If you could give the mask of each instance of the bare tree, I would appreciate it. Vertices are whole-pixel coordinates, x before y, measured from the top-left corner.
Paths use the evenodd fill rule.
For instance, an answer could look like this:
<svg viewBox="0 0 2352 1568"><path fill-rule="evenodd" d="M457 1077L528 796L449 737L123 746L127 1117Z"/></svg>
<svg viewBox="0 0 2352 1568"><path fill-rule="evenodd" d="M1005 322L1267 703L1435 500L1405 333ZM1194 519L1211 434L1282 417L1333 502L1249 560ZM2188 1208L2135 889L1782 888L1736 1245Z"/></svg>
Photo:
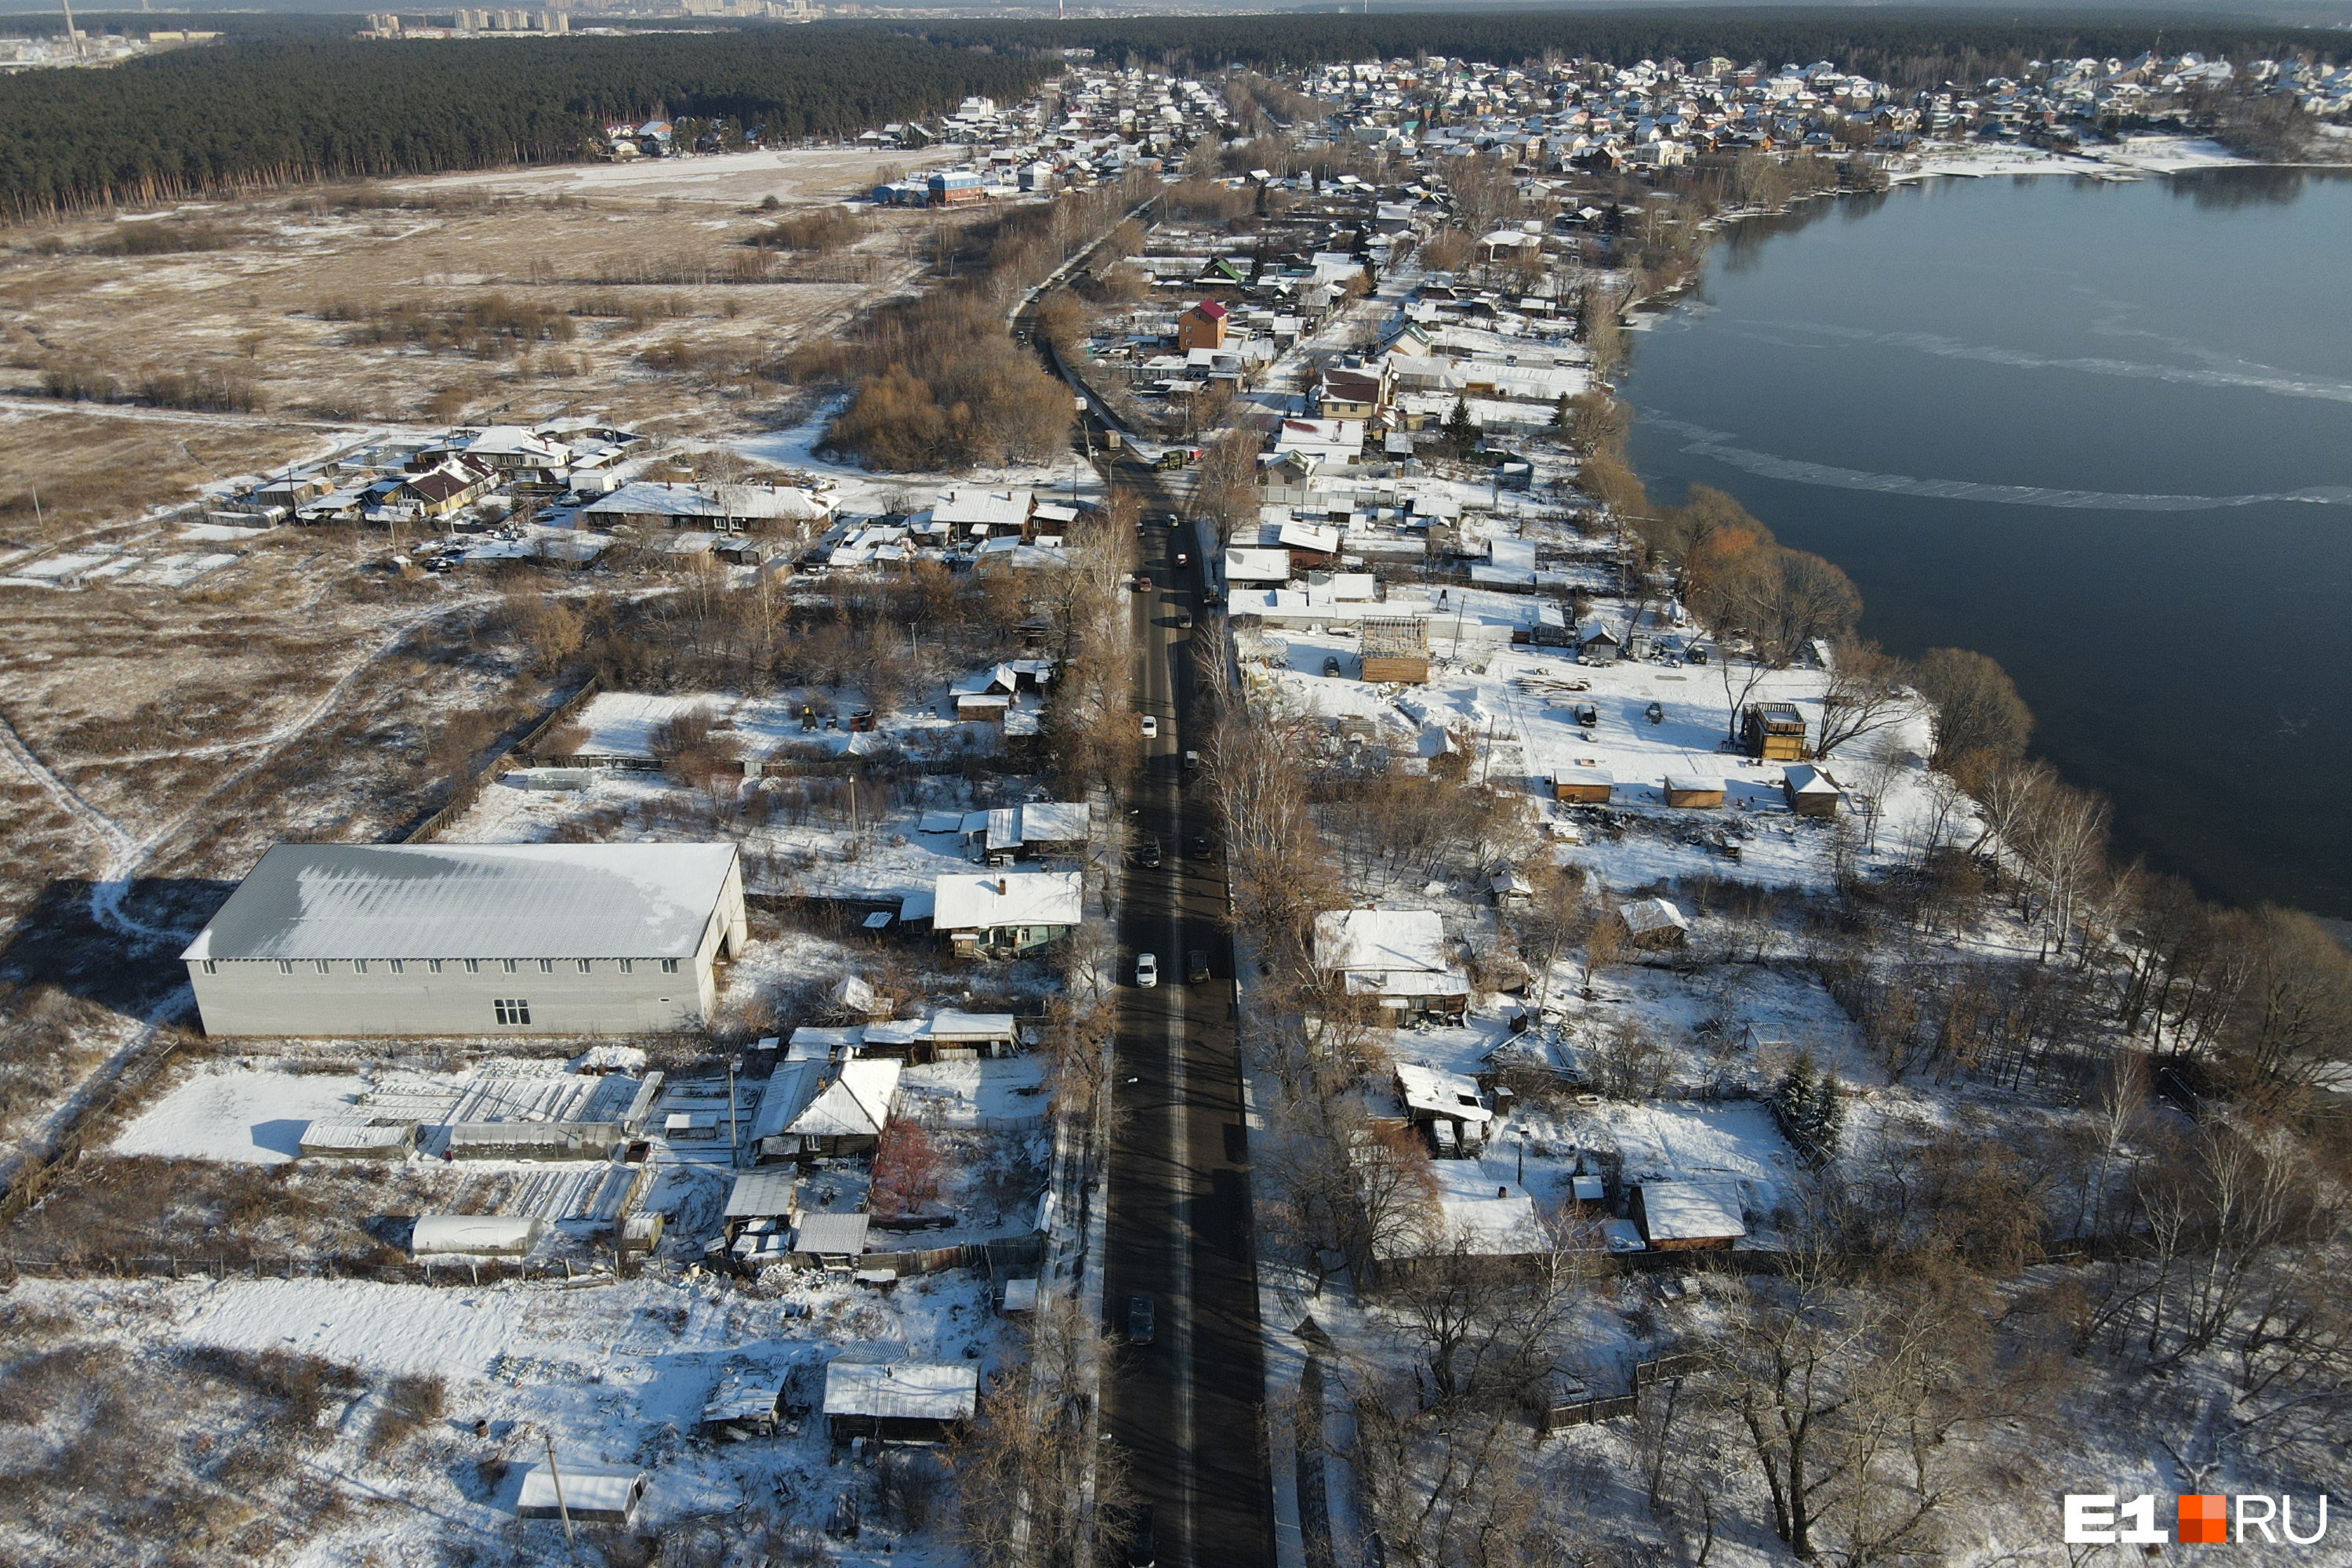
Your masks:
<svg viewBox="0 0 2352 1568"><path fill-rule="evenodd" d="M1885 654L1874 643L1848 642L1838 647L1833 654L1815 753L1825 760L1843 746L1901 724L1919 710L1919 700L1904 684L1906 670L1902 662Z"/></svg>

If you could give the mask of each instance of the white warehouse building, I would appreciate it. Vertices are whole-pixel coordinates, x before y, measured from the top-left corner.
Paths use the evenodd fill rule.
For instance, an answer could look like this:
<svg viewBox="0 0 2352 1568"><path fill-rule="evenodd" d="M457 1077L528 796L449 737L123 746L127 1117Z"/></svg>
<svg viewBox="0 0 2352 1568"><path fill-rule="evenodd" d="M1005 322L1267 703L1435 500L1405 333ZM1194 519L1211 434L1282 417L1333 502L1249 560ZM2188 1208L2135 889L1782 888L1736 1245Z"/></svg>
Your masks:
<svg viewBox="0 0 2352 1568"><path fill-rule="evenodd" d="M716 1005L718 962L739 955L748 938L740 868L734 845L561 845L490 846L280 845L270 849L183 954L208 1036L443 1036L662 1033L703 1028Z"/></svg>

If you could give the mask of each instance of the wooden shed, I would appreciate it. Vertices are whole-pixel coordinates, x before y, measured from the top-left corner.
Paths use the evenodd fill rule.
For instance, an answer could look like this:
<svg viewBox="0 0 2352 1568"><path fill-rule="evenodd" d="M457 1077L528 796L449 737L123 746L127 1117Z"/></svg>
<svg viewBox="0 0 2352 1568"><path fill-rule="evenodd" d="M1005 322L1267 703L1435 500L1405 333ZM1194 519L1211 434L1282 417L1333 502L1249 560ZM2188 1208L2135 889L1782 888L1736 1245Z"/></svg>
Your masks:
<svg viewBox="0 0 2352 1568"><path fill-rule="evenodd" d="M563 1459L552 1468L545 1462L532 1466L525 1474L515 1509L519 1519L567 1519L573 1523L624 1525L632 1522L647 1483L647 1474L641 1467L582 1463Z"/></svg>
<svg viewBox="0 0 2352 1568"><path fill-rule="evenodd" d="M1643 1182L1632 1190L1631 1215L1649 1247L1658 1250L1728 1250L1747 1234L1740 1192L1735 1182L1675 1180Z"/></svg>
<svg viewBox="0 0 2352 1568"><path fill-rule="evenodd" d="M1426 622L1417 617L1367 617L1360 625L1361 648L1360 679L1368 683L1396 682L1424 684L1428 681L1430 655Z"/></svg>
<svg viewBox="0 0 2352 1568"><path fill-rule="evenodd" d="M1783 786L1784 796L1790 809L1800 816L1812 817L1834 817L1839 814L1843 799L1843 788L1825 772L1811 764L1798 763L1784 769Z"/></svg>
<svg viewBox="0 0 2352 1568"><path fill-rule="evenodd" d="M1664 775L1664 793L1666 805L1671 807L1688 809L1720 809L1725 802L1725 783L1720 777L1680 773Z"/></svg>
<svg viewBox="0 0 2352 1568"><path fill-rule="evenodd" d="M840 1444L858 1436L896 1443L938 1443L951 1437L960 1426L971 1418L977 1405L978 1373L974 1367L920 1363L851 1364L837 1361L827 1365L823 1406L831 1440Z"/></svg>
<svg viewBox="0 0 2352 1568"><path fill-rule="evenodd" d="M1767 702L1748 705L1742 715L1741 742L1750 757L1769 761L1799 761L1806 755L1806 722L1793 702Z"/></svg>
<svg viewBox="0 0 2352 1568"><path fill-rule="evenodd" d="M1613 777L1607 770L1587 767L1572 767L1557 770L1552 776L1553 795L1557 801L1605 805L1611 800L1613 788Z"/></svg>

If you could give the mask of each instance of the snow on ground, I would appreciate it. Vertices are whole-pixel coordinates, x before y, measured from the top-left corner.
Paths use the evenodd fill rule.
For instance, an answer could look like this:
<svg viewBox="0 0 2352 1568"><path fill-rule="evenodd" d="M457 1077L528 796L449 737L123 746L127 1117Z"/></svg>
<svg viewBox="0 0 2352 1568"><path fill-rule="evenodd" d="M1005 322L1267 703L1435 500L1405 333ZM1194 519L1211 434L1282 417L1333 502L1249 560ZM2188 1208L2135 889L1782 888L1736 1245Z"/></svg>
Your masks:
<svg viewBox="0 0 2352 1568"><path fill-rule="evenodd" d="M221 1281L183 1292L171 1303L176 1336L188 1342L253 1351L281 1350L322 1357L377 1373L436 1374L457 1380L484 1377L499 1356L518 1342L524 1324L524 1302L515 1291L446 1289L343 1280L262 1280Z"/></svg>
<svg viewBox="0 0 2352 1568"><path fill-rule="evenodd" d="M187 1079L124 1129L110 1151L120 1155L149 1155L264 1164L282 1163L297 1158L301 1134L311 1121L346 1114L371 1080L358 1075L291 1073L273 1070L207 1070Z"/></svg>
<svg viewBox="0 0 2352 1568"><path fill-rule="evenodd" d="M840 515L879 514L891 511L902 495L927 508L938 491L954 485L988 490L1026 487L1055 501L1098 500L1106 489L1100 477L1075 455L1056 464L983 468L956 474L876 471L819 457L815 449L844 404L840 400L824 405L797 426L733 441L729 447L748 459L774 466L802 469L834 480Z"/></svg>
<svg viewBox="0 0 2352 1568"><path fill-rule="evenodd" d="M329 1523L300 1560L320 1564L445 1560L453 1541L509 1537L521 1468L541 1458L542 1432L573 1462L641 1464L652 1473L638 1527L652 1530L751 1505L814 1531L843 1492L869 1485L863 1468L835 1465L821 1415L773 1438L712 1447L687 1442L708 1396L734 1367L787 1372L795 1399L815 1403L826 1362L929 1361L971 1367L985 1381L1007 1350L984 1280L963 1272L908 1279L885 1292L796 1274L749 1295L708 1278L673 1281L652 1275L571 1290L557 1285L428 1287L338 1281L21 1282L17 1297L30 1309L73 1317L88 1332L163 1360L184 1344L316 1354L381 1376L426 1373L445 1380L447 1418L425 1429L425 1449L404 1460L362 1452L354 1423L320 1458L365 1497L391 1497L404 1504ZM876 1518L868 1497L866 1531L853 1560L921 1563L940 1561L928 1538L901 1535ZM561 1562L565 1546L559 1524L523 1527L525 1555ZM481 1465L505 1461L504 1481L483 1488Z"/></svg>
<svg viewBox="0 0 2352 1568"><path fill-rule="evenodd" d="M1372 688L1357 679L1355 639L1327 629L1281 632L1275 676L1282 705L1294 714L1368 719L1409 757L1443 749L1436 734L1447 731L1484 750L1475 777L1522 784L1551 821L1575 825L1580 840L1559 852L1621 890L1702 875L1769 886L1825 888L1832 883L1833 829L1827 821L1797 817L1780 790L1786 763L1756 762L1726 746L1731 702L1752 671L1738 666L1727 694L1719 664L1695 666L1626 660L1602 666L1580 666L1570 654L1496 643L1493 634L1524 622L1537 601L1525 596L1453 589L1464 632L1456 649L1454 618L1432 616L1432 681L1423 687ZM1925 752L1929 738L1924 713L1889 731L1865 738L1820 765L1882 815L1867 858L1887 859L1906 852L1935 805L1933 779L1916 761L1890 767L1883 760ZM1817 669L1766 671L1746 700L1794 702L1818 736L1828 675ZM1616 782L1609 817L1550 800L1554 773L1576 768L1606 770ZM1726 804L1717 810L1666 807L1663 786L1669 773L1722 780ZM1589 703L1598 723L1580 725L1576 710ZM1327 658L1339 660L1339 676L1322 674ZM1719 839L1739 849L1734 862Z"/></svg>
<svg viewBox="0 0 2352 1568"><path fill-rule="evenodd" d="M933 1127L968 1129L1022 1129L1044 1126L1051 1105L1046 1095L1048 1063L1034 1056L997 1059L942 1061L908 1068L899 1079L899 1114Z"/></svg>

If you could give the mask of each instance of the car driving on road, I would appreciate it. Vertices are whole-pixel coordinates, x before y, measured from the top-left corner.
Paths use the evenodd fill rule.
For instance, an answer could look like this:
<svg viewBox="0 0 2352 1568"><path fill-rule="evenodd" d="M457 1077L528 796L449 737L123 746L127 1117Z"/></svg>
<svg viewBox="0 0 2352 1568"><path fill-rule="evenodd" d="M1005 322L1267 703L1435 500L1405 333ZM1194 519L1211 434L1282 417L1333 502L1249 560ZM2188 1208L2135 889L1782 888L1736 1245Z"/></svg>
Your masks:
<svg viewBox="0 0 2352 1568"><path fill-rule="evenodd" d="M1155 1339L1156 1315L1152 1299L1148 1296L1139 1295L1130 1298L1128 1315L1128 1334L1130 1344L1150 1346Z"/></svg>
<svg viewBox="0 0 2352 1568"><path fill-rule="evenodd" d="M1187 984L1201 984L1212 977L1208 953L1203 950L1189 950L1187 960Z"/></svg>
<svg viewBox="0 0 2352 1568"><path fill-rule="evenodd" d="M1135 984L1139 988L1156 987L1159 982L1159 974L1156 954L1147 952L1138 955Z"/></svg>
<svg viewBox="0 0 2352 1568"><path fill-rule="evenodd" d="M1159 730L1156 716L1150 715L1143 715L1140 721L1140 732L1144 739L1152 739L1158 737Z"/></svg>

